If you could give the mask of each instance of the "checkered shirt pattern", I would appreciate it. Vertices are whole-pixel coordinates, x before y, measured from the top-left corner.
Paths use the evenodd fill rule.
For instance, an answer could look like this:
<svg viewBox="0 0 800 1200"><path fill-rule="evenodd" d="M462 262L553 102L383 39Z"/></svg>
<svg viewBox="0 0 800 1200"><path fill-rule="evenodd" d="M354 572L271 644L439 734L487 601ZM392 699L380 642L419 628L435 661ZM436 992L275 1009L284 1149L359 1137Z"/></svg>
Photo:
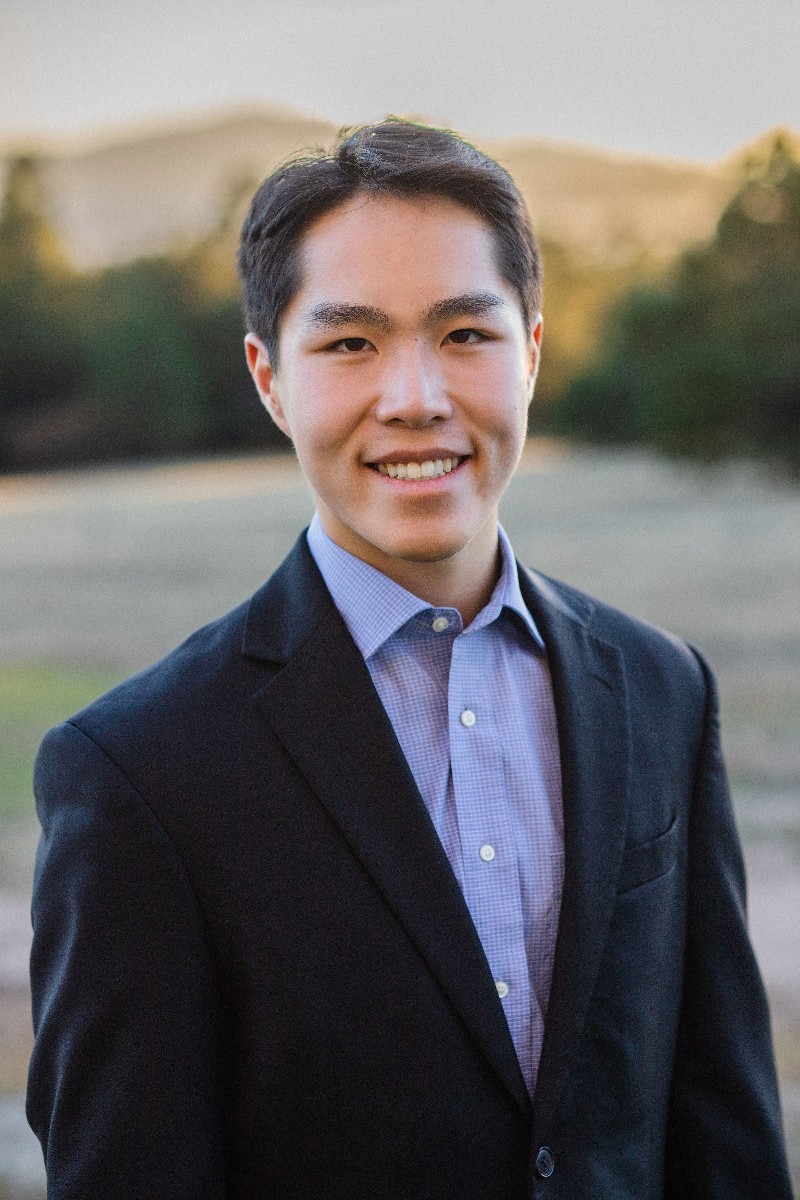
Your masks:
<svg viewBox="0 0 800 1200"><path fill-rule="evenodd" d="M330 540L316 515L308 531L309 546L334 601L366 663L463 894L493 976L529 1092L534 1093L550 987L564 871L563 824L559 747L551 681L543 642L521 595L515 559L504 530L498 529L503 569L488 604L465 630L457 609L432 607Z"/></svg>

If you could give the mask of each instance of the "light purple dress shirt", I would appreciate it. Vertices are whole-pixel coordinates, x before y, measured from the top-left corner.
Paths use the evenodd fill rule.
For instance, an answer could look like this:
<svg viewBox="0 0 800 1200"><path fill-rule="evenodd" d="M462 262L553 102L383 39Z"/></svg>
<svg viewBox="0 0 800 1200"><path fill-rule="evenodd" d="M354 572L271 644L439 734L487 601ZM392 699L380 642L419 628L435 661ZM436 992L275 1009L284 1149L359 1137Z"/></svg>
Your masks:
<svg viewBox="0 0 800 1200"><path fill-rule="evenodd" d="M464 896L494 978L528 1090L533 1096L549 995L564 872L563 825L559 746L550 675L542 639L521 595L514 556L504 530L498 529L503 568L490 600L466 630L456 608L434 608L334 543L316 515L308 531L309 547L349 631L362 654Z"/></svg>

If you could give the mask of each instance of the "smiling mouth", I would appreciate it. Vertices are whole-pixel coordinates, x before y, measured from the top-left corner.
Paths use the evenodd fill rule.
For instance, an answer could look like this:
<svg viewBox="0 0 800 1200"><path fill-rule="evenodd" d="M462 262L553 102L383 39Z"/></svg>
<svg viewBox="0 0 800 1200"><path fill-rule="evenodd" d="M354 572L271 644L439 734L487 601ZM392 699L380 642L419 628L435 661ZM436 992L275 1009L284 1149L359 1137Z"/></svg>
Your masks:
<svg viewBox="0 0 800 1200"><path fill-rule="evenodd" d="M403 480L415 480L440 478L452 472L465 460L466 456L454 456L450 457L403 462L382 462L369 464L373 469L386 476Z"/></svg>

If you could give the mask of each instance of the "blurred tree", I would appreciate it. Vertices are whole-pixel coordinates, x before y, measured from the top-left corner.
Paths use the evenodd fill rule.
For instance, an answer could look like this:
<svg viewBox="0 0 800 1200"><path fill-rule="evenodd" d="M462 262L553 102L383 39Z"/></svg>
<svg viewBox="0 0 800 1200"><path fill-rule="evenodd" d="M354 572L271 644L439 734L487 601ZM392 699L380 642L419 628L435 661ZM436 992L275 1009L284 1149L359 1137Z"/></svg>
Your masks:
<svg viewBox="0 0 800 1200"><path fill-rule="evenodd" d="M202 357L209 395L212 440L214 445L229 448L260 446L279 449L287 449L290 443L261 409L246 364L243 345L244 327L240 301L236 259L241 224L258 180L243 178L232 184L216 227L188 253L183 261L196 294L202 301L195 309L196 334Z"/></svg>
<svg viewBox="0 0 800 1200"><path fill-rule="evenodd" d="M193 450L204 444L208 424L206 383L200 353L194 342L193 320L195 299L182 266L165 259L143 259L97 274L86 286L85 313L92 331L86 385L101 427L104 456L112 458L149 456Z"/></svg>
<svg viewBox="0 0 800 1200"><path fill-rule="evenodd" d="M238 187L215 232L184 255L144 259L84 276L71 269L47 220L38 163L23 156L11 163L0 214L0 470L284 445L286 440L261 411L246 367L242 345L243 328L234 263L234 222L242 202Z"/></svg>
<svg viewBox="0 0 800 1200"><path fill-rule="evenodd" d="M38 165L31 156L18 156L9 166L4 197L0 211L0 284L5 285L10 281L37 278L47 273L66 273L67 268L58 239L43 214L43 197Z"/></svg>
<svg viewBox="0 0 800 1200"><path fill-rule="evenodd" d="M30 157L19 157L10 164L0 215L0 467L14 466L26 454L24 428L43 419L78 393L82 369L82 352L74 325L74 279L65 262L56 235L45 218L42 191L37 164Z"/></svg>
<svg viewBox="0 0 800 1200"><path fill-rule="evenodd" d="M778 134L744 163L742 186L721 217L713 241L682 256L668 280L662 286L633 289L609 318L599 362L577 375L552 413L554 428L598 441L650 443L671 452L713 459L732 454L762 454L794 472L800 472L800 157L788 135Z"/></svg>
<svg viewBox="0 0 800 1200"><path fill-rule="evenodd" d="M162 258L140 260L95 276L87 289L87 309L92 331L87 387L102 428L103 458L126 458L198 453L288 444L261 410L244 360L242 311L236 294L205 290L195 251L190 260Z"/></svg>
<svg viewBox="0 0 800 1200"><path fill-rule="evenodd" d="M663 274L664 266L651 257L644 248L632 256L627 255L614 262L607 257L591 258L562 242L542 237L540 241L544 268L545 300L543 350L535 401L530 410L530 432L547 431L553 421L551 410L557 407L569 382L587 368L597 355L608 312L635 286L658 279Z"/></svg>

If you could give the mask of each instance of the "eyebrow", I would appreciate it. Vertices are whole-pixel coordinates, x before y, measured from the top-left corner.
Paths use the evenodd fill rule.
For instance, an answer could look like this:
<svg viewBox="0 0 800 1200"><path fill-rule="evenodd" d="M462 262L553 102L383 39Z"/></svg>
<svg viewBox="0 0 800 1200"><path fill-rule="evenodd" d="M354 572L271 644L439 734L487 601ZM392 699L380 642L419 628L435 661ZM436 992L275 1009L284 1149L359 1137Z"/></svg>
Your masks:
<svg viewBox="0 0 800 1200"><path fill-rule="evenodd" d="M330 302L317 305L306 315L304 323L309 328L334 329L350 325L365 325L385 331L391 328L391 319L386 312L374 306ZM505 306L508 302L494 292L473 292L446 298L431 305L424 317L425 324L430 326L457 317L478 317Z"/></svg>
<svg viewBox="0 0 800 1200"><path fill-rule="evenodd" d="M342 303L322 303L314 308L306 315L304 323L309 327L331 329L354 324L381 328L385 330L389 328L390 320L386 313L375 307Z"/></svg>
<svg viewBox="0 0 800 1200"><path fill-rule="evenodd" d="M507 302L499 295L489 292L474 292L451 297L437 302L429 308L426 314L426 323L432 325L438 322L461 316L470 317L478 317L505 306Z"/></svg>

